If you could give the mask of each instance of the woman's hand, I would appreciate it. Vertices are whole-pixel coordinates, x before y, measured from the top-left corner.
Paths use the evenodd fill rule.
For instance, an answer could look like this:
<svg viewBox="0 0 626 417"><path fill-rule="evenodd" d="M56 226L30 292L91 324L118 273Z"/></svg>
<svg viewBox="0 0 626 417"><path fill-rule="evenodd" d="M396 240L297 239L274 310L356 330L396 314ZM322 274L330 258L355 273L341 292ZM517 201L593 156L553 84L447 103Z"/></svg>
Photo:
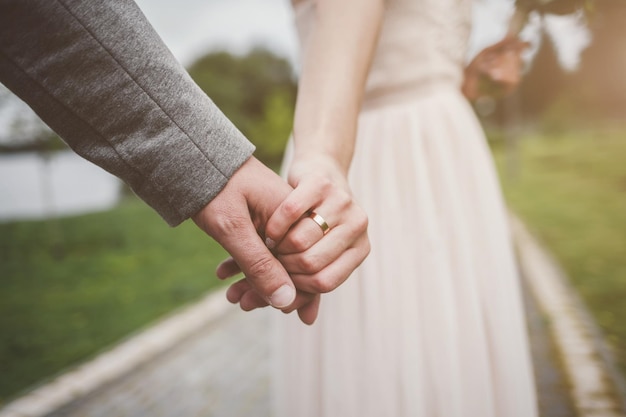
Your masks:
<svg viewBox="0 0 626 417"><path fill-rule="evenodd" d="M373 57L383 17L385 0L318 0L303 56L294 121L294 159L289 174L289 183L295 188L276 210L266 224L265 235L268 245L288 272L298 290L295 302L284 311L298 310L300 318L306 323L312 323L316 317L321 293L331 291L341 284L369 253L370 247L367 235L367 217L354 201L346 180L348 168L351 162L356 138L357 120L371 61ZM240 303L242 308L251 309L264 306L266 302L253 291L249 282L240 281L229 288L229 300ZM227 277L237 270L236 265L228 262L218 267L218 276ZM322 227L309 216L314 212L329 225L329 231L324 235Z"/></svg>
<svg viewBox="0 0 626 417"><path fill-rule="evenodd" d="M365 259L370 249L367 228L368 219L364 211L356 203L349 188L345 172L332 158L319 156L295 159L289 171L288 182L295 189L279 206L266 224L266 237L276 243L275 252L299 290L311 293L324 293L332 291L345 281L353 270ZM313 213L321 216L329 228L326 232L313 218Z"/></svg>
<svg viewBox="0 0 626 417"><path fill-rule="evenodd" d="M367 233L367 216L354 200L347 183L345 172L332 159L319 156L293 161L288 180L294 189L270 217L265 228L266 242L289 273L298 291L295 303L282 310L288 313L297 309L300 317L306 323L310 324L316 319L320 299L319 294L329 292L337 288L366 257L370 249ZM266 306L267 302L255 292L249 282L244 279L232 285L227 293L230 302L239 302L242 309L249 310ZM238 273L238 268L233 261L225 261L218 269L218 277L225 278ZM319 223L324 221L328 226L326 233ZM313 221L314 214L321 216L322 220Z"/></svg>
<svg viewBox="0 0 626 417"><path fill-rule="evenodd" d="M522 41L515 37L506 37L501 41L482 50L465 69L462 91L467 98L472 101L484 95L490 95L498 97L505 96L513 92L520 83L523 63L521 55L528 46L527 42Z"/></svg>

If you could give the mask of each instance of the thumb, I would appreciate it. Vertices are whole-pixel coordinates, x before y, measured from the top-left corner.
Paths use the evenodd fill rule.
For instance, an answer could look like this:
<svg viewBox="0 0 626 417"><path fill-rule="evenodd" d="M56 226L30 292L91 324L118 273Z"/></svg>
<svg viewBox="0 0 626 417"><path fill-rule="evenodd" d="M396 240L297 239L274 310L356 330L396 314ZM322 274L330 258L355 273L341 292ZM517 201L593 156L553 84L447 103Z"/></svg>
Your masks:
<svg viewBox="0 0 626 417"><path fill-rule="evenodd" d="M226 249L254 288L268 303L277 308L283 308L291 304L295 299L296 293L294 285L287 272L282 265L267 248L258 234L247 211L246 205L242 214L242 207L232 206L227 212L214 213L211 206L215 203L215 199L204 209L194 217L196 223Z"/></svg>
<svg viewBox="0 0 626 417"><path fill-rule="evenodd" d="M281 309L286 307L294 302L296 295L295 287L288 274L282 265L267 248L257 233L250 218L245 224L241 224L237 231L222 234L218 241L231 255L242 271L253 288L273 307Z"/></svg>
<svg viewBox="0 0 626 417"><path fill-rule="evenodd" d="M268 303L277 308L284 308L294 302L296 295L295 287L287 272L266 246L259 235L252 218L251 213L259 227L264 227L264 221L268 214L259 215L259 211L267 211L270 207L265 207L268 200L277 200L275 206L289 193L290 188L280 177L251 157L231 178L222 191L206 206L192 217L196 224L225 248L230 254L252 286ZM271 190L267 190L268 185Z"/></svg>

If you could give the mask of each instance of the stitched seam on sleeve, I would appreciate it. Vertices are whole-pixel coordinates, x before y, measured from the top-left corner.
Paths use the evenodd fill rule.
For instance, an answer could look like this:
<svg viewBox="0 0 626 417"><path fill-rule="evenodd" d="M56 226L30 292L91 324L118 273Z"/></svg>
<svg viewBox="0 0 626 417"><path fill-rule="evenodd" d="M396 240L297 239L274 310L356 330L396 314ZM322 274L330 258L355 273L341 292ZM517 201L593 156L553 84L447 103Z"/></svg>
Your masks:
<svg viewBox="0 0 626 417"><path fill-rule="evenodd" d="M93 131L96 136L109 145L110 149L118 156L119 160L139 177L144 179L148 177L128 162L125 159L117 150L93 125L83 118L72 109L48 91L45 86L33 77L9 56L0 49L0 54L8 61L12 63L14 67L19 69L22 73L33 82L41 87L42 92L81 121ZM182 215L179 209L168 200L168 207L180 216ZM163 190L156 181L148 181L162 194Z"/></svg>
<svg viewBox="0 0 626 417"><path fill-rule="evenodd" d="M218 172L226 179L229 177L223 173L218 167L214 165L209 157L193 139L161 106L152 96L132 75L126 68L111 52L83 23L62 0L57 0L66 10L83 28L103 49L119 66L128 76L132 80L135 85L139 87L161 111L190 141ZM114 148L115 148L105 137L103 138Z"/></svg>
<svg viewBox="0 0 626 417"><path fill-rule="evenodd" d="M110 147L118 156L121 161L140 176L145 178L144 174L126 161L113 145L90 123L73 110L73 109L65 104L54 95L49 92L45 85L44 85L26 71L14 60L3 51L0 49L0 53L4 56L6 60L11 62L15 68L17 68L34 83L40 86L42 92L53 100L70 113L89 126L102 141L108 144ZM158 183L154 185L158 187Z"/></svg>

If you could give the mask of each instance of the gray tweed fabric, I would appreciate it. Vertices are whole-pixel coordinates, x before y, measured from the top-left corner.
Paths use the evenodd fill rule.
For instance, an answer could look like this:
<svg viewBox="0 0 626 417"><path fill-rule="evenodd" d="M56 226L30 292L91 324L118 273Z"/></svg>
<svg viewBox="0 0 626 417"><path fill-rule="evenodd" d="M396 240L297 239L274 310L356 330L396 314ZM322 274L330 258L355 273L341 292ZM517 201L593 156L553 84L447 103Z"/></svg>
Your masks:
<svg viewBox="0 0 626 417"><path fill-rule="evenodd" d="M251 156L254 148L199 88L168 50L135 3L129 0L0 0L0 81L25 101L79 154L127 182L137 195L149 204L171 225L177 225L206 205L223 187L235 171Z"/></svg>

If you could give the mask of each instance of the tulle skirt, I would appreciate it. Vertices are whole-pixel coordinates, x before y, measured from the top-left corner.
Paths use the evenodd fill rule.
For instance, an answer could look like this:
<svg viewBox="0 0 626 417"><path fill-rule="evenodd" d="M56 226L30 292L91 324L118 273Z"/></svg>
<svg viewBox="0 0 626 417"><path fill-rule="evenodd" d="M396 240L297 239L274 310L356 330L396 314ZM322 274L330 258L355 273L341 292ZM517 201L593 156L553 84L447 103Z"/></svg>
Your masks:
<svg viewBox="0 0 626 417"><path fill-rule="evenodd" d="M367 102L359 118L357 145L349 177L355 197L370 217L371 255L339 289L322 297L320 316L311 328L299 322L296 315L277 315L273 323L273 417L404 417L532 417L537 415L533 377L518 278L502 198L485 137L471 108L454 86L441 86Z"/></svg>

